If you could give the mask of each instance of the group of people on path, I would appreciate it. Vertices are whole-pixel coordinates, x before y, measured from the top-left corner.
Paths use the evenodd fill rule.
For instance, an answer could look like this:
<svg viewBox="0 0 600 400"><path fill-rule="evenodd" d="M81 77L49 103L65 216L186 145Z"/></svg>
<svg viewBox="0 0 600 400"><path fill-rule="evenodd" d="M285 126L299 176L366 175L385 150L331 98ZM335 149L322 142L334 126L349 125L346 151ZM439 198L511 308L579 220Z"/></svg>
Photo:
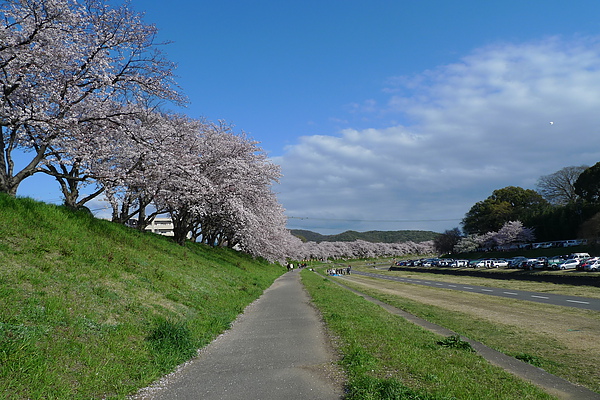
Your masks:
<svg viewBox="0 0 600 400"><path fill-rule="evenodd" d="M349 265L346 267L331 268L327 269L327 275L331 276L338 275L350 275L351 273L351 266ZM287 267L288 272L293 271L295 267L293 263L289 263L288 262ZM297 265L298 270L304 268L308 265L305 263L301 263Z"/></svg>
<svg viewBox="0 0 600 400"><path fill-rule="evenodd" d="M288 262L287 267L288 272L293 270L294 269L294 265L293 263L289 263ZM301 269L306 267L308 265L305 263L301 263L299 264L298 265L298 269Z"/></svg>

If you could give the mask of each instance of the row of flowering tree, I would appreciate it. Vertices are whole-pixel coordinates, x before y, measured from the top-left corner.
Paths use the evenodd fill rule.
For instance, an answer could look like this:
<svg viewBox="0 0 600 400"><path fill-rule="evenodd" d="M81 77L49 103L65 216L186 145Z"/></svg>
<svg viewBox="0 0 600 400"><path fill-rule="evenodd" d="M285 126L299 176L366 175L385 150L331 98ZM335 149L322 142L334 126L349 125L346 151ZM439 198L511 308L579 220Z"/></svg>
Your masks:
<svg viewBox="0 0 600 400"><path fill-rule="evenodd" d="M135 220L139 229L144 229L157 214L169 213L173 221L175 240L182 244L189 235L195 240L214 246L230 246L272 260L311 258L364 257L422 252L419 245L379 245L359 242L352 244L303 244L287 230L285 214L270 187L280 178L280 168L271 163L257 143L223 122L212 122L164 111L163 104L183 105L187 100L173 80L174 65L159 50L161 43L155 43L156 27L142 23L140 15L131 11L126 4L116 7L109 6L106 0L0 0L0 90L0 192L16 195L19 185L34 174L44 173L54 177L58 183L66 206L77 210L101 194L111 203L113 221L123 223Z"/></svg>
<svg viewBox="0 0 600 400"><path fill-rule="evenodd" d="M226 124L194 119L162 110L162 103L185 104L185 98L173 80L174 65L159 51L159 43L155 43L156 27L142 23L141 17L124 5L112 7L104 0L0 0L2 22L0 33L0 127L0 192L16 195L19 185L31 175L43 173L53 176L59 184L66 206L77 209L102 193L111 204L113 221L124 223L135 218L139 229L144 229L158 213L169 213L174 223L175 240L182 244L188 235L203 243L241 248L251 254L281 261L297 241L285 227L287 219L270 186L280 178L280 168L269 161L257 142L235 132ZM27 157L25 162L16 162L23 154Z"/></svg>
<svg viewBox="0 0 600 400"><path fill-rule="evenodd" d="M358 240L351 242L311 242L295 243L293 252L294 258L299 260L306 259L333 260L344 259L367 258L390 257L399 257L407 255L429 255L434 253L433 241L429 241L417 243L412 242L394 243L374 243L362 240Z"/></svg>

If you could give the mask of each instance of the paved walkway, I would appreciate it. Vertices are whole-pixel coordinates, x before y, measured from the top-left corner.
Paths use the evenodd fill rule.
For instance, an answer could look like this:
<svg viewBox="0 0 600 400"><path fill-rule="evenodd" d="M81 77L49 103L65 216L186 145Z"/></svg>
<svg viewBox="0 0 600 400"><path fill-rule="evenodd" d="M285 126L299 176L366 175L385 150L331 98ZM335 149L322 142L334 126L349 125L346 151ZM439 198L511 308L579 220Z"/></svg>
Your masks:
<svg viewBox="0 0 600 400"><path fill-rule="evenodd" d="M283 275L256 301L250 305L226 333L220 336L202 351L197 358L185 364L174 373L138 393L134 398L138 400L211 399L227 400L246 399L279 400L319 400L340 399L342 395L341 383L335 381L336 371L334 366L335 358L317 313L310 304L309 298L302 285L297 270Z"/></svg>

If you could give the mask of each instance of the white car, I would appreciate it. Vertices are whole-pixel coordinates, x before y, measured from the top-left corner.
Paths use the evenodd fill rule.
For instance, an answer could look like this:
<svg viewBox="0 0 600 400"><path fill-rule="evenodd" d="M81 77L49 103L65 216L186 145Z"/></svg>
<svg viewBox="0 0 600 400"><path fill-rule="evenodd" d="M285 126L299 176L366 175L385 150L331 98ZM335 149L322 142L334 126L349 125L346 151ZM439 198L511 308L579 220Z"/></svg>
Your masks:
<svg viewBox="0 0 600 400"><path fill-rule="evenodd" d="M461 267L467 267L468 265L468 260L464 260L460 259L458 260L454 260L450 265L450 267L460 268Z"/></svg>
<svg viewBox="0 0 600 400"><path fill-rule="evenodd" d="M508 268L509 264L507 260L501 259L496 259L498 260L494 260L493 265L496 268Z"/></svg>
<svg viewBox="0 0 600 400"><path fill-rule="evenodd" d="M587 253L573 253L569 255L569 259L575 259L581 262L582 261L590 258L590 255Z"/></svg>
<svg viewBox="0 0 600 400"><path fill-rule="evenodd" d="M570 259L563 261L557 265L557 269L561 270L572 269L576 269L579 264L579 261L575 259Z"/></svg>

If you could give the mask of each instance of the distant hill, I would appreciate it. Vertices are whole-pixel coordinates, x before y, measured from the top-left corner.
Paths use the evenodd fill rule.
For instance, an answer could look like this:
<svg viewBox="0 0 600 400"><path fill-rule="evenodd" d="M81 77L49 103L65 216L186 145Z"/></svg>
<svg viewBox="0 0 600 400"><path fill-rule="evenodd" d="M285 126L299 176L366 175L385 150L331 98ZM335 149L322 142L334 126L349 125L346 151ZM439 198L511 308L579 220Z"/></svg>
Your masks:
<svg viewBox="0 0 600 400"><path fill-rule="evenodd" d="M334 242L338 241L343 242L352 242L358 239L375 243L391 243L406 242L410 241L418 243L435 239L440 234L432 231L404 230L398 231L376 231L358 232L350 230L339 234L331 235L323 235L312 231L304 230L292 229L291 233L303 240L317 242L321 242L325 241Z"/></svg>

